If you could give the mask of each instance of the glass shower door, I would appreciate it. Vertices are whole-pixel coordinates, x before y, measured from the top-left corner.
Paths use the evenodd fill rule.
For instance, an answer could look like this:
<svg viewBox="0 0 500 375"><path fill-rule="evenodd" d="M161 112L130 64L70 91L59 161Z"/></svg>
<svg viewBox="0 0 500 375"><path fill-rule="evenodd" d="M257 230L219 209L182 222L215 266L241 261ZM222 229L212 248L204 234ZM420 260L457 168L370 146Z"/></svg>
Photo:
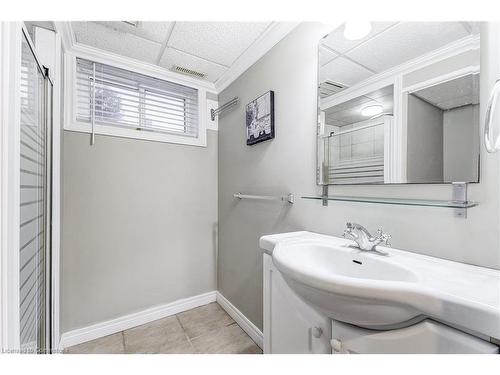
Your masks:
<svg viewBox="0 0 500 375"><path fill-rule="evenodd" d="M26 33L23 33L21 64L20 105L21 110L20 119L20 277L20 341L22 350L31 353L44 352L50 348L50 209L50 166L51 84L35 56L33 48Z"/></svg>

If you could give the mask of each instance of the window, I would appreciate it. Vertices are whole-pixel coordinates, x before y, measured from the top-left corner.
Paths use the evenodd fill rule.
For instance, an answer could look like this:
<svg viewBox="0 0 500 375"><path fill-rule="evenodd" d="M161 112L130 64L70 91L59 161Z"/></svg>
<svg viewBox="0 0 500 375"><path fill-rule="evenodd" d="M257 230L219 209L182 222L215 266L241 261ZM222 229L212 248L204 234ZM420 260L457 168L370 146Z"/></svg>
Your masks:
<svg viewBox="0 0 500 375"><path fill-rule="evenodd" d="M195 138L199 137L198 114L198 89L163 80L104 64L76 57L75 97L74 102L75 117L78 123L99 125L151 133L159 133L187 138Z"/></svg>

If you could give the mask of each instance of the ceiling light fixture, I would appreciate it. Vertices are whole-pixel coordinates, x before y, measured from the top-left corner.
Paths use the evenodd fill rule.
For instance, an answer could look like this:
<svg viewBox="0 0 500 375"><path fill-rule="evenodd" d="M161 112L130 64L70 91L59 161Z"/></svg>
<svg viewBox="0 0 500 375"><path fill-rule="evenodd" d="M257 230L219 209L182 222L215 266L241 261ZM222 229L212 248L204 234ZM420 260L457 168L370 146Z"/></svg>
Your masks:
<svg viewBox="0 0 500 375"><path fill-rule="evenodd" d="M361 114L366 117L369 117L378 115L382 113L383 111L383 106L379 104L373 104L365 106L361 110Z"/></svg>
<svg viewBox="0 0 500 375"><path fill-rule="evenodd" d="M344 37L349 40L357 40L362 38L369 34L372 28L371 24L370 22L356 21L350 21L345 23L344 28Z"/></svg>

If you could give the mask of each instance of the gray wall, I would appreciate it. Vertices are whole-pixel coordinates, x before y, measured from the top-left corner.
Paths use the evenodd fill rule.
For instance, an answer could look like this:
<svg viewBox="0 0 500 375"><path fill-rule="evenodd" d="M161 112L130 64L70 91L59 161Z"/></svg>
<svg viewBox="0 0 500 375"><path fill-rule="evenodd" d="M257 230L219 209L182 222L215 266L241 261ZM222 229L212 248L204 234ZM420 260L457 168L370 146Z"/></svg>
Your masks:
<svg viewBox="0 0 500 375"><path fill-rule="evenodd" d="M410 94L408 98L407 131L407 181L410 183L418 183L443 182L443 111L419 98L414 95Z"/></svg>
<svg viewBox="0 0 500 375"><path fill-rule="evenodd" d="M262 328L262 257L257 240L264 234L298 230L308 230L340 236L348 219L364 224L371 230L381 227L393 235L392 243L394 247L462 262L500 269L499 234L499 173L498 155L487 155L481 149L481 183L469 186L469 198L480 202L480 206L468 210L468 219L456 218L449 209L366 204L361 203L331 202L328 207L322 207L320 201L302 200L299 196L321 194L316 184L316 147L315 128L316 118L317 41L329 31L322 25L310 23L299 26L219 95L219 101L224 102L235 96L240 97L240 105L219 118L219 290L258 327ZM271 88L275 93L276 139L248 147L245 143L245 120L244 105ZM389 186L337 186L330 189L333 194L447 199L451 197L451 187L444 185L393 185ZM236 192L267 194L296 193L297 201L292 208L267 202L237 201L231 196ZM483 104L495 80L485 72L496 67L485 55L481 81L481 92ZM482 36L481 42L488 39Z"/></svg>
<svg viewBox="0 0 500 375"><path fill-rule="evenodd" d="M197 147L104 136L97 136L95 146L89 146L89 135L65 131L63 143L62 229L61 290L61 333L67 331L206 292L215 290L215 238L217 214L217 133L208 131L208 148Z"/></svg>
<svg viewBox="0 0 500 375"><path fill-rule="evenodd" d="M478 148L477 117L478 105L468 105L443 112L443 169L444 181L452 182L455 181L476 181L478 176L477 166L479 153Z"/></svg>

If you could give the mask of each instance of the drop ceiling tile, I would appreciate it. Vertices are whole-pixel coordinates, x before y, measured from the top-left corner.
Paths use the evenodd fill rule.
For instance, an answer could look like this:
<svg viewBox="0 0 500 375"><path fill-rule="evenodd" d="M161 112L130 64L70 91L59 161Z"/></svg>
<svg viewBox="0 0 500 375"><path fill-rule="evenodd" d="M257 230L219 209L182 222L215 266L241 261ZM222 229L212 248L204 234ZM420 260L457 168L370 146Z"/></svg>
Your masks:
<svg viewBox="0 0 500 375"><path fill-rule="evenodd" d="M335 113L335 117L344 124L343 126L366 120L368 118L365 116L361 115L360 111L353 108L352 109L339 112Z"/></svg>
<svg viewBox="0 0 500 375"><path fill-rule="evenodd" d="M169 70L174 65L183 67L203 73L207 75L205 79L211 82L214 82L228 69L220 65L215 64L200 58L176 50L171 48L167 48L164 53L160 61L159 65Z"/></svg>
<svg viewBox="0 0 500 375"><path fill-rule="evenodd" d="M359 65L343 57L338 57L321 68L320 73L320 78L321 82L328 80L340 83L347 86L351 86L373 75L373 73Z"/></svg>
<svg viewBox="0 0 500 375"><path fill-rule="evenodd" d="M360 96L345 102L344 102L326 109L325 111L327 115L329 115L344 111L349 110L356 107L359 107L371 101L372 101L372 99L366 96Z"/></svg>
<svg viewBox="0 0 500 375"><path fill-rule="evenodd" d="M347 124L347 123L338 119L334 116L330 116L332 117L326 117L325 122L326 125L341 127Z"/></svg>
<svg viewBox="0 0 500 375"><path fill-rule="evenodd" d="M124 33L132 34L158 43L165 43L166 38L169 34L174 22L161 22L139 21L137 27L126 23L122 21L100 21L96 22L93 22L104 26L117 31Z"/></svg>
<svg viewBox="0 0 500 375"><path fill-rule="evenodd" d="M384 87L373 91L365 95L368 97L372 99L376 99L378 98L391 96L392 98L394 89L393 85L389 85L389 86Z"/></svg>
<svg viewBox="0 0 500 375"><path fill-rule="evenodd" d="M381 72L444 46L468 35L464 27L458 22L403 22L379 34L358 47L347 53L346 55L371 69L377 72Z"/></svg>
<svg viewBox="0 0 500 375"><path fill-rule="evenodd" d="M393 93L391 92L384 96L380 96L376 99L374 99L372 93L365 96L357 97L348 101L329 108L325 110L326 117L329 121L336 120L349 124L367 119L367 117L361 115L361 110L366 106L372 104L377 104L382 105L384 113L393 113Z"/></svg>
<svg viewBox="0 0 500 375"><path fill-rule="evenodd" d="M369 119L369 117L362 115L361 112L362 108L370 104L378 104L382 105L383 111L385 113L393 113L393 103L389 101L374 101L368 100L363 103L355 106L331 113L326 115L327 123L329 124L334 123L351 124L365 120ZM342 125L336 125L339 126L344 126Z"/></svg>
<svg viewBox="0 0 500 375"><path fill-rule="evenodd" d="M319 62L320 66L323 66L329 62L334 58L338 56L338 54L328 49L321 46L319 46Z"/></svg>
<svg viewBox="0 0 500 375"><path fill-rule="evenodd" d="M450 109L469 104L479 104L479 75L468 75L459 78L435 85L418 91L414 93L418 97L444 110Z"/></svg>
<svg viewBox="0 0 500 375"><path fill-rule="evenodd" d="M270 23L214 22L178 22L174 27L168 45L177 49L229 67L236 59L241 54L257 39Z"/></svg>
<svg viewBox="0 0 500 375"><path fill-rule="evenodd" d="M343 53L353 48L371 38L390 27L396 24L396 22L372 22L372 29L370 33L365 37L357 40L349 40L344 37L344 25L342 25L327 36L321 43L324 44L338 52Z"/></svg>
<svg viewBox="0 0 500 375"><path fill-rule="evenodd" d="M451 98L448 100L437 103L437 107L444 110L448 110L457 108L468 105L475 104L479 104L477 103L473 103L473 98L470 96L458 96Z"/></svg>
<svg viewBox="0 0 500 375"><path fill-rule="evenodd" d="M147 40L138 36L117 31L105 26L91 22L72 22L72 26L75 36L77 42L128 57L150 63L155 63L161 48L161 44Z"/></svg>

